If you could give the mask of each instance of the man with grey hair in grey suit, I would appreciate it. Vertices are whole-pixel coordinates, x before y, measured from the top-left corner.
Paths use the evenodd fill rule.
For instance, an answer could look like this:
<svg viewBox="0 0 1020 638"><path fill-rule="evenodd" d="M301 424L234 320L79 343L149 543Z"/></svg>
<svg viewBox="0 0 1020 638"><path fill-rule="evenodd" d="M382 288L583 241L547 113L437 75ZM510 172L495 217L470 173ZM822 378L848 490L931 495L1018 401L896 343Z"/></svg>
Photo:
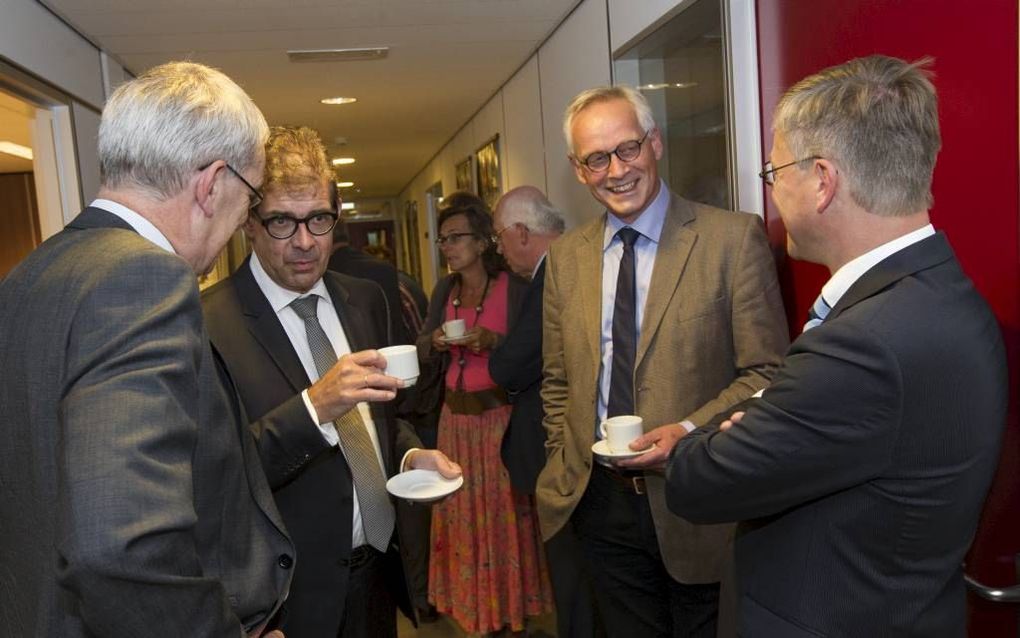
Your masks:
<svg viewBox="0 0 1020 638"><path fill-rule="evenodd" d="M222 73L196 63L167 63L118 88L105 107L98 137L102 184L98 198L62 231L45 242L0 283L0 417L7 434L0 452L0 633L19 636L263 636L287 593L295 563L293 546L275 507L232 384L210 344L203 323L196 276L208 271L225 243L259 201L268 126L246 93Z"/></svg>

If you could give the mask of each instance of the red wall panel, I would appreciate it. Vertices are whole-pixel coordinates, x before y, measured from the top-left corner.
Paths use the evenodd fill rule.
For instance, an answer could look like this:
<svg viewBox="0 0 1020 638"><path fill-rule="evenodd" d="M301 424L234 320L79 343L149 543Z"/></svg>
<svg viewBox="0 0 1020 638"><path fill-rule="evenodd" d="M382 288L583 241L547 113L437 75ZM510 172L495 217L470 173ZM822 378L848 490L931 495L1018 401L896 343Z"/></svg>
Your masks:
<svg viewBox="0 0 1020 638"><path fill-rule="evenodd" d="M1011 373L1012 394L1002 461L968 560L968 572L984 583L1002 586L1016 583L1015 556L1020 549L1020 394L1017 374L1020 370L1020 191L1018 184L1018 9L1016 0L955 1L951 0L758 0L759 59L765 150L771 147L771 113L783 91L805 75L858 56L880 53L912 60L927 55L934 57L935 84L939 94L943 147L937 163L933 189L935 205L931 212L935 227L946 233L963 266L998 315L1006 342ZM829 273L822 268L784 258L779 268L792 330L795 334ZM970 597L970 635L978 637L1017 636L1017 606L987 603ZM771 239L782 253L784 230L776 209L768 202L766 217Z"/></svg>

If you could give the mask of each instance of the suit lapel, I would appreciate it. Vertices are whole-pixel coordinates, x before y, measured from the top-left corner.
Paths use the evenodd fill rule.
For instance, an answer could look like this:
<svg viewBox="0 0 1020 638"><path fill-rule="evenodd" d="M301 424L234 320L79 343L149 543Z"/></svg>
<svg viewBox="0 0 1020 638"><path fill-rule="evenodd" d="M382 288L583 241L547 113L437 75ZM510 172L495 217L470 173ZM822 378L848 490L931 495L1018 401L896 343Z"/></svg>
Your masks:
<svg viewBox="0 0 1020 638"><path fill-rule="evenodd" d="M891 255L871 268L851 286L827 316L825 321L830 321L851 306L882 291L902 279L920 271L928 269L953 258L953 252L943 233L939 232L934 235L907 247Z"/></svg>
<svg viewBox="0 0 1020 638"><path fill-rule="evenodd" d="M582 231L585 240L578 248L575 263L579 265L578 284L583 306L583 331L588 343L592 358L595 363L600 361L601 344L602 298L603 244L605 229L606 212L599 223L593 223Z"/></svg>
<svg viewBox="0 0 1020 638"><path fill-rule="evenodd" d="M300 391L309 386L310 380L277 316L256 282L250 268L250 256L242 265L233 277L240 305L246 320L248 329L254 338L268 354L295 391Z"/></svg>
<svg viewBox="0 0 1020 638"><path fill-rule="evenodd" d="M694 217L690 204L671 193L670 203L659 239L652 276L646 300L640 338L637 348L634 370L638 369L673 298L679 285L684 268L697 238L697 233L685 227Z"/></svg>

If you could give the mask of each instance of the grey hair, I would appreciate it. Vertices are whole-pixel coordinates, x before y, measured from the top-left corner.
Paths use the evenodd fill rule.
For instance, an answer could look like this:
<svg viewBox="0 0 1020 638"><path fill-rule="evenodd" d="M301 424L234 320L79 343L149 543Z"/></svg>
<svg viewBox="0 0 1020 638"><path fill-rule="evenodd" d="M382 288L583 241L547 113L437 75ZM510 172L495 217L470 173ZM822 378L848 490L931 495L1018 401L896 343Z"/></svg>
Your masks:
<svg viewBox="0 0 1020 638"><path fill-rule="evenodd" d="M502 223L507 226L518 223L523 225L533 232L540 234L554 234L558 235L564 232L566 225L563 213L550 202L539 190L528 187L529 188L518 193L511 192L506 195L513 204L505 207L501 201L498 206L502 213Z"/></svg>
<svg viewBox="0 0 1020 638"><path fill-rule="evenodd" d="M203 65L187 62L171 62L150 69L139 77L123 84L112 94L103 111L98 140L101 180L104 187L113 188L128 186L142 189L159 198L169 198L183 190L190 173L217 160L224 160L239 171L250 168L262 158L269 131L265 118L247 94L222 72Z"/></svg>
<svg viewBox="0 0 1020 638"><path fill-rule="evenodd" d="M790 153L797 159L817 156L838 162L848 186L849 195L855 203L875 215L898 216L930 208L932 204L931 185L936 157L941 146L935 89L929 78L930 57L910 63L889 56L871 55L834 66L803 79L786 92L776 109L772 130L782 134Z"/></svg>
<svg viewBox="0 0 1020 638"><path fill-rule="evenodd" d="M563 122L563 133L569 150L572 154L574 150L571 130L575 117L592 104L619 99L626 100L631 104L640 126L645 133L652 130L656 125L651 108L643 95L634 88L624 85L602 86L585 90L575 96L565 110Z"/></svg>

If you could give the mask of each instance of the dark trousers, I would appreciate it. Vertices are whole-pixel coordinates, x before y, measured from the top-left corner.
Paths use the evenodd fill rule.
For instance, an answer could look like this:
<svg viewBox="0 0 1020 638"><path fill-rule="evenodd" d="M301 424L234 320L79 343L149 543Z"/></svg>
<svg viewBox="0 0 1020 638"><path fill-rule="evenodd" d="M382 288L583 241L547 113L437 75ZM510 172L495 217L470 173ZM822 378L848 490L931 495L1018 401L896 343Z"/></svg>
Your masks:
<svg viewBox="0 0 1020 638"><path fill-rule="evenodd" d="M337 638L397 638L396 620L397 606L388 586L386 576L386 555L371 549L371 556L364 562L351 568L346 598L345 611Z"/></svg>
<svg viewBox="0 0 1020 638"><path fill-rule="evenodd" d="M663 565L647 495L636 493L631 483L611 474L612 470L596 465L589 484L573 516L576 531L581 541L582 550L591 572L599 611L609 637L653 636L668 638L714 638L716 633L720 584L683 584L674 580Z"/></svg>
<svg viewBox="0 0 1020 638"><path fill-rule="evenodd" d="M558 637L563 638L599 638L605 636L595 603L590 573L572 522L568 521L567 525L545 543L548 569L554 597L557 619Z"/></svg>

